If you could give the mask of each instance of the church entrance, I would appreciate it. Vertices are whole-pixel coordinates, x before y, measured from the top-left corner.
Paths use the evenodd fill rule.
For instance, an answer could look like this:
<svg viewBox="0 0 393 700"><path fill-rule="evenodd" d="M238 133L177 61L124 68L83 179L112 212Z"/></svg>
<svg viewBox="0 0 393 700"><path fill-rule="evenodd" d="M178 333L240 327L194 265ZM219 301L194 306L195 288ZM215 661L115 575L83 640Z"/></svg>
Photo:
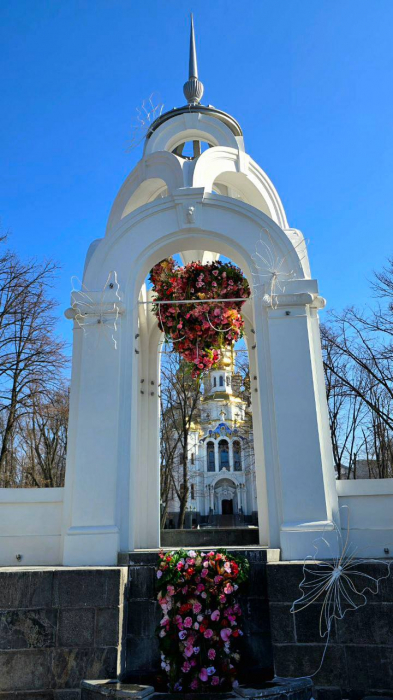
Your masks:
<svg viewBox="0 0 393 700"><path fill-rule="evenodd" d="M223 499L222 502L222 515L232 515L234 511L233 508L233 499Z"/></svg>

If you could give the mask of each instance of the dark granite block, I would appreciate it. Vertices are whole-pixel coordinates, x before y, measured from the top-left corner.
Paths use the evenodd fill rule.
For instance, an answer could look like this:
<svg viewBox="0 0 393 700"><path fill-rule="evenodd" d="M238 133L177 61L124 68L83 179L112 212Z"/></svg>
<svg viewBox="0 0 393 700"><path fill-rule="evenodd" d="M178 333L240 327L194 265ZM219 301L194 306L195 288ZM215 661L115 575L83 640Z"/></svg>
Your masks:
<svg viewBox="0 0 393 700"><path fill-rule="evenodd" d="M45 689L50 687L51 675L51 660L52 650L47 649L15 651L0 651L0 691L37 690Z"/></svg>
<svg viewBox="0 0 393 700"><path fill-rule="evenodd" d="M145 637L129 636L127 640L127 665L126 663L127 672L137 671L142 672L146 670L153 671L158 671L160 667L160 656L157 638Z"/></svg>
<svg viewBox="0 0 393 700"><path fill-rule="evenodd" d="M16 650L21 649L50 647L55 645L57 621L57 610L49 609L44 610L34 609L32 610L5 610L0 611L0 649L11 649Z"/></svg>
<svg viewBox="0 0 393 700"><path fill-rule="evenodd" d="M340 688L336 688L332 687L333 688L318 688L315 693L316 700L342 700L342 692Z"/></svg>
<svg viewBox="0 0 393 700"><path fill-rule="evenodd" d="M355 611L348 610L343 619L336 622L339 643L352 644L363 644L370 645L375 644L393 646L393 603L377 604L371 602Z"/></svg>
<svg viewBox="0 0 393 700"><path fill-rule="evenodd" d="M240 647L242 662L242 669L246 674L248 670L255 669L264 670L273 666L273 653L270 640L265 634L255 634L250 637L243 636Z"/></svg>
<svg viewBox="0 0 393 700"><path fill-rule="evenodd" d="M293 614L294 619L296 639L298 643L311 643L324 644L326 641L326 637L322 637L320 633L320 622L321 624L321 631L323 635L327 629L323 617L321 622L322 605L318 603L313 603ZM329 643L336 642L336 636L335 621L333 618L331 625L331 629L329 637Z"/></svg>
<svg viewBox="0 0 393 700"><path fill-rule="evenodd" d="M91 608L80 608L72 609L59 610L58 647L94 647L95 614L95 610ZM113 609L117 613L117 608Z"/></svg>
<svg viewBox="0 0 393 700"><path fill-rule="evenodd" d="M118 646L119 642L119 615L120 609L115 608L96 609L95 646L99 647L112 646Z"/></svg>
<svg viewBox="0 0 393 700"><path fill-rule="evenodd" d="M246 599L243 598L241 602L242 616L241 618L243 631L247 636L263 633L270 637L270 629L269 606L268 602L260 599L254 599L250 598Z"/></svg>
<svg viewBox="0 0 393 700"><path fill-rule="evenodd" d="M290 604L271 603L270 608L270 623L272 639L272 643L295 643L294 628L294 616L290 611Z"/></svg>
<svg viewBox="0 0 393 700"><path fill-rule="evenodd" d="M117 672L117 649L108 647L103 649L83 649L79 648L69 649L57 649L53 651L52 678L52 687L58 689L79 688L81 680L87 678L91 680L116 678Z"/></svg>
<svg viewBox="0 0 393 700"><path fill-rule="evenodd" d="M52 599L53 571L36 571L0 572L0 609L6 609L15 608L20 609L43 608L51 607Z"/></svg>
<svg viewBox="0 0 393 700"><path fill-rule="evenodd" d="M28 691L16 692L10 692L0 693L0 700L54 700L52 690L34 691L26 690Z"/></svg>
<svg viewBox="0 0 393 700"><path fill-rule="evenodd" d="M273 649L274 657L275 671L278 676L287 677L301 677L308 676L315 673L321 664L324 648L323 644L318 645L299 644L295 645L274 645ZM316 686L320 686L347 687L345 648L334 645L327 648L324 662L321 669L313 679Z"/></svg>
<svg viewBox="0 0 393 700"><path fill-rule="evenodd" d="M156 627L159 623L162 615L160 607L156 601L130 601L128 604L128 620L127 631L128 635L134 635L137 637L154 637Z"/></svg>
<svg viewBox="0 0 393 700"><path fill-rule="evenodd" d="M79 700L81 695L81 693L80 689L76 689L72 690L71 689L69 690L54 690L53 692L53 696L54 700Z"/></svg>
<svg viewBox="0 0 393 700"><path fill-rule="evenodd" d="M347 646L346 649L348 669L348 685L351 689L378 690L393 689L393 647L371 646Z"/></svg>
<svg viewBox="0 0 393 700"><path fill-rule="evenodd" d="M299 589L299 585L303 578L303 564L294 564L286 562L267 564L267 573L268 595L270 602L284 602L291 603L300 597L301 593Z"/></svg>
<svg viewBox="0 0 393 700"><path fill-rule="evenodd" d="M127 565L132 566L147 565L156 566L159 561L158 552L130 552L128 553L120 553L119 558L121 557L123 562L125 559L125 555L127 558Z"/></svg>
<svg viewBox="0 0 393 700"><path fill-rule="evenodd" d="M129 572L129 578L128 599L143 599L155 597L155 585L156 579L155 568L151 566L140 566L136 567L130 567Z"/></svg>
<svg viewBox="0 0 393 700"><path fill-rule="evenodd" d="M358 590L362 590L368 585L373 593L366 590L365 594L369 602L393 602L393 564L389 567L389 559L385 562L381 561L371 561L364 564L357 565L356 569L365 574L379 580L377 584L361 576L351 574L351 578Z"/></svg>
<svg viewBox="0 0 393 700"><path fill-rule="evenodd" d="M266 564L262 562L255 562L250 566L249 579L247 586L247 595L251 597L256 597L267 598L267 579Z"/></svg>
<svg viewBox="0 0 393 700"><path fill-rule="evenodd" d="M86 607L115 607L119 605L121 572L120 569L76 569L72 570L63 570L54 572L54 605L62 608L69 607L77 608Z"/></svg>

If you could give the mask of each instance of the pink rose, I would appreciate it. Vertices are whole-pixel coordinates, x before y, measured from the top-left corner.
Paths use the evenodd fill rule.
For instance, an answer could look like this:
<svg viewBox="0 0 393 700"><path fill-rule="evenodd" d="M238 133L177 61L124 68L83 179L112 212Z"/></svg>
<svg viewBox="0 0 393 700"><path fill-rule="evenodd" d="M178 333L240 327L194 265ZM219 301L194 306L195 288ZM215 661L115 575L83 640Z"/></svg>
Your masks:
<svg viewBox="0 0 393 700"><path fill-rule="evenodd" d="M184 621L184 626L187 628L191 628L193 623L192 622L192 618L190 617L186 617Z"/></svg>
<svg viewBox="0 0 393 700"><path fill-rule="evenodd" d="M214 577L214 583L216 584L220 583L220 582L223 578L222 576L218 575Z"/></svg>
<svg viewBox="0 0 393 700"><path fill-rule="evenodd" d="M187 661L186 660L181 668L181 670L185 673L189 672L191 668L191 664Z"/></svg>
<svg viewBox="0 0 393 700"><path fill-rule="evenodd" d="M208 656L209 660L214 660L216 656L216 651L212 648L211 647L208 651Z"/></svg>
<svg viewBox="0 0 393 700"><path fill-rule="evenodd" d="M191 646L186 646L184 650L184 655L189 658L193 653L193 647Z"/></svg>
<svg viewBox="0 0 393 700"><path fill-rule="evenodd" d="M220 631L220 635L222 639L225 643L228 642L230 635L231 637L232 632L230 628L224 628Z"/></svg>
<svg viewBox="0 0 393 700"><path fill-rule="evenodd" d="M213 636L213 632L210 628L204 631L204 637L208 639L212 637Z"/></svg>
<svg viewBox="0 0 393 700"><path fill-rule="evenodd" d="M211 684L215 686L219 684L219 677L217 676L213 676L211 680Z"/></svg>
<svg viewBox="0 0 393 700"><path fill-rule="evenodd" d="M202 668L199 674L199 678L202 679L200 680L206 682L208 679L208 674L206 669L204 668Z"/></svg>
<svg viewBox="0 0 393 700"><path fill-rule="evenodd" d="M197 601L193 605L193 612L196 614L200 613L202 607L201 603Z"/></svg>
<svg viewBox="0 0 393 700"><path fill-rule="evenodd" d="M201 575L204 579L208 574L208 573L207 569L203 569L201 573Z"/></svg>
<svg viewBox="0 0 393 700"><path fill-rule="evenodd" d="M217 610L215 610L211 615L212 622L213 621L217 621L220 617L220 612Z"/></svg>
<svg viewBox="0 0 393 700"><path fill-rule="evenodd" d="M173 596L175 593L175 589L173 585L168 585L167 588L167 592L169 596Z"/></svg>
<svg viewBox="0 0 393 700"><path fill-rule="evenodd" d="M226 596L223 594L222 594L219 596L219 600L220 602L225 604L226 602Z"/></svg>
<svg viewBox="0 0 393 700"><path fill-rule="evenodd" d="M230 562L226 561L224 564L224 569L229 573L231 573L231 566Z"/></svg>
<svg viewBox="0 0 393 700"><path fill-rule="evenodd" d="M228 582L225 586L224 589L225 594L229 595L230 594L234 591L232 584Z"/></svg>
<svg viewBox="0 0 393 700"><path fill-rule="evenodd" d="M198 687L198 681L195 679L191 682L190 687L192 690L196 690Z"/></svg>

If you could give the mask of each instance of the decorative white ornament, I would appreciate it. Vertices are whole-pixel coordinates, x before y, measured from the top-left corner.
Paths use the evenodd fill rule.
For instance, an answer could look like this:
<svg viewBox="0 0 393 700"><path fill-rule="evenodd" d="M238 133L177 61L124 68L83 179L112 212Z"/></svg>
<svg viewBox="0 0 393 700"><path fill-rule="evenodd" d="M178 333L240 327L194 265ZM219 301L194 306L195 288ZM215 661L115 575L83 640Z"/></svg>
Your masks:
<svg viewBox="0 0 393 700"><path fill-rule="evenodd" d="M117 321L121 310L121 298L119 292L120 286L118 282L116 271L110 271L102 291L97 296L97 292L92 292L75 276L71 277L72 291L72 302L71 307L73 311L73 317L77 325L85 332L88 327L99 325L104 335L113 344L117 350L117 343L115 335L118 329ZM79 289L75 287L78 285Z"/></svg>
<svg viewBox="0 0 393 700"><path fill-rule="evenodd" d="M160 100L158 94L153 92L147 99L143 100L141 106L136 108L137 116L131 124L131 137L128 149L130 151L137 147L145 138L151 125L162 113L164 105Z"/></svg>
<svg viewBox="0 0 393 700"><path fill-rule="evenodd" d="M262 229L270 242L270 246L261 236L255 247L255 253L251 256L255 264L257 271L252 273L253 277L252 285L255 296L263 295L262 300L264 305L273 308L277 308L277 301L276 292L277 288L283 294L285 290L285 281L296 278L296 274L293 269L287 272L282 269L288 257L289 252L281 258L276 254L273 240L269 231L266 228ZM295 250L304 243L303 238L298 244L294 246Z"/></svg>
<svg viewBox="0 0 393 700"><path fill-rule="evenodd" d="M349 506L341 506L340 511L347 512L347 524L345 541L342 534L342 529L334 522L334 532L337 539L339 555L335 557L331 555L330 560L317 561L321 545L329 550L324 555L331 551L331 547L327 539L322 536L314 541L315 554L307 557L303 566L303 579L299 585L302 594L291 606L291 613L296 614L315 602L322 602L321 612L319 622L319 633L321 638L326 640L321 662L319 668L310 677L315 676L320 670L323 664L330 638L333 620L342 620L348 611L355 611L367 604L366 590L374 596L379 592L379 581L389 578L392 561L387 561L370 558L360 558L356 557L357 548L350 542L349 515ZM375 578L360 569L371 563L378 563L385 571L384 575Z"/></svg>

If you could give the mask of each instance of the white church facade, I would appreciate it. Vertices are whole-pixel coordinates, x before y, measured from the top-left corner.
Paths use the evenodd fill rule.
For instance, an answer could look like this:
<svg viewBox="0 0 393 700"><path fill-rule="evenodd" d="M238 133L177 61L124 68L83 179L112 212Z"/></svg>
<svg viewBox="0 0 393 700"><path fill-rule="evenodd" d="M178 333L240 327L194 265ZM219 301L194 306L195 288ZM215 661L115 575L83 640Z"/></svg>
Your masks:
<svg viewBox="0 0 393 700"><path fill-rule="evenodd" d="M249 524L256 526L258 522L255 460L250 393L244 385L242 376L235 371L234 354L230 351L224 355L222 362L214 369L208 372L204 378L202 395L200 399L196 419L192 422L187 449L189 469L189 489L185 527L239 527ZM176 492L172 488L166 526L175 528L179 509L179 501L176 497ZM181 491L182 486L180 476L178 487Z"/></svg>

